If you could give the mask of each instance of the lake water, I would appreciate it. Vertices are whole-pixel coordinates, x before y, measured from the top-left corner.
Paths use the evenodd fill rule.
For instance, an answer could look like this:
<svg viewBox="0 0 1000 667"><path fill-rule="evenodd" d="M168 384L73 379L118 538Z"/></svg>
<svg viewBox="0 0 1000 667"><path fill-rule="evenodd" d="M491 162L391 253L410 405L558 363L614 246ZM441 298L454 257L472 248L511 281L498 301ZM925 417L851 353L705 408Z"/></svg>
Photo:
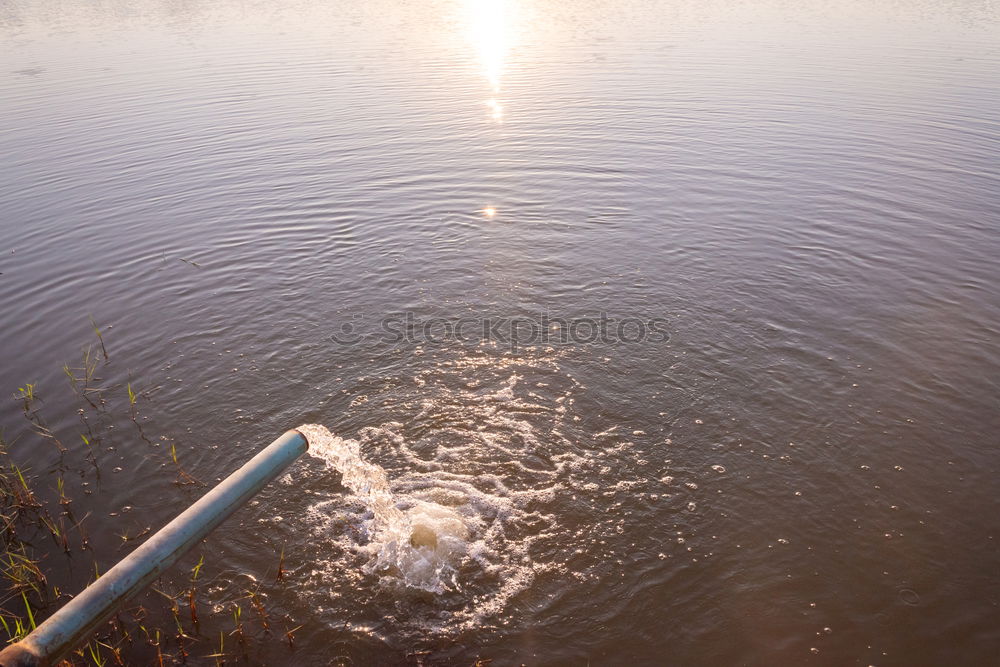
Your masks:
<svg viewBox="0 0 1000 667"><path fill-rule="evenodd" d="M333 431L320 457L305 458L214 534L161 586L180 586L204 554L204 598L232 628L230 606L260 581L274 627L243 659L274 664L470 664L479 656L500 665L926 665L995 663L1000 636L1000 10L988 0L783 2L432 0L425 2L6 0L0 3L0 389L6 396L34 382L40 416L70 452L33 433L18 400L4 400L0 415L11 454L51 496L60 470L94 550L67 556L40 540L49 579L74 592L134 547L120 537L158 528L206 489L178 484L171 446L185 472L210 485L288 428L315 422ZM109 357L95 372L107 402L95 410L73 393L62 367L96 342L90 317L100 326ZM191 660L211 663L219 629L191 649ZM97 431L97 467L85 462L79 433ZM361 470L386 484L342 484L340 469ZM125 655L149 661L150 648L139 643ZM138 390L133 423L125 389ZM281 636L296 625L294 655ZM413 534L388 541L389 525ZM285 578L272 581L283 549Z"/></svg>

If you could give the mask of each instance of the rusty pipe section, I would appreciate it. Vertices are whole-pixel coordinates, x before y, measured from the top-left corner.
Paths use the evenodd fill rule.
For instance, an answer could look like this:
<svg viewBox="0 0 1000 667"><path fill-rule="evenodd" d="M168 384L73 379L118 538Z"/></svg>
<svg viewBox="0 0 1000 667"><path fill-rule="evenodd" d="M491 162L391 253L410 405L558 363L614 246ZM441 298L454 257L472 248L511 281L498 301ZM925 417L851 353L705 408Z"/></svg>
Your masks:
<svg viewBox="0 0 1000 667"><path fill-rule="evenodd" d="M290 430L269 445L169 523L41 624L24 639L0 651L0 667L42 667L55 664L75 647L87 639L119 606L154 580L307 450L308 442L299 431Z"/></svg>

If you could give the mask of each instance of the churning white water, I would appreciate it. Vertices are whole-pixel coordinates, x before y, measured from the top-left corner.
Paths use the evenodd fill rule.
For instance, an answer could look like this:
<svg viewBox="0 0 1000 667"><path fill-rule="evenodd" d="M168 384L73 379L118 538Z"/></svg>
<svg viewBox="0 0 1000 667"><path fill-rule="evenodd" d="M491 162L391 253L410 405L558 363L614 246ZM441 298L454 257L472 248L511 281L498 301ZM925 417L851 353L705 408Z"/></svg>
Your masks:
<svg viewBox="0 0 1000 667"><path fill-rule="evenodd" d="M379 577L384 585L436 594L457 593L474 597L474 606L451 616L451 625L468 623L500 611L510 597L526 587L538 571L549 568L532 563L527 551L532 537L511 538L517 527L535 515L522 507L533 493L506 489L501 480L488 475L479 477L478 486L463 475L442 472L405 474L393 483L382 467L363 458L360 441L338 437L322 425L309 424L298 427L310 442L309 453L342 474L342 485L352 493L349 497L336 496L312 506L310 519L318 533L325 533L326 527L345 520L352 523L350 549L364 558L363 573ZM350 512L350 506L361 504L361 512Z"/></svg>
<svg viewBox="0 0 1000 667"><path fill-rule="evenodd" d="M470 537L478 522L478 516L463 516L461 509L467 500L461 493L449 496L443 488L437 496L438 502L422 499L415 496L397 497L392 491L385 469L362 458L359 441L337 437L322 425L309 424L298 427L310 443L310 453L341 473L342 483L368 509L369 517L364 521L363 530L371 559L366 566L366 571L394 578L408 586L438 593L456 585L455 574L457 565L469 555Z"/></svg>
<svg viewBox="0 0 1000 667"><path fill-rule="evenodd" d="M318 613L328 614L334 624L348 618L366 633L390 623L394 634L408 640L476 628L506 626L527 604L535 611L552 602L567 583L593 580L613 555L607 546L621 531L621 499L646 491L665 502L662 463L646 478L636 478L637 466L653 465L627 441L605 433L590 437L579 427L580 413L574 404L582 385L559 368L557 351L539 349L528 359L508 360L486 353L441 354L441 360L414 383L392 383L384 396L372 394L362 418L382 399L403 422L388 421L354 430L348 438L313 423L298 427L310 442L309 453L334 473L328 482L316 481L303 490L308 504L302 519L312 536L313 555L303 571ZM589 520L572 519L582 512Z"/></svg>

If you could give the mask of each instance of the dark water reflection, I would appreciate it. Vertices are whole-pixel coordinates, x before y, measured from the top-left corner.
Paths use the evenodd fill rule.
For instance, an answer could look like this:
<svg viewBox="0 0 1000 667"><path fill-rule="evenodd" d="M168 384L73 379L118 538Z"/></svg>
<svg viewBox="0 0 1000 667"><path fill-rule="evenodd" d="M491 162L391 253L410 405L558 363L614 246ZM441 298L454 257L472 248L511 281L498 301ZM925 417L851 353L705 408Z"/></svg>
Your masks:
<svg viewBox="0 0 1000 667"><path fill-rule="evenodd" d="M286 428L309 420L363 441L369 455L398 480L424 465L475 475L498 474L508 486L540 493L524 510L545 518L513 527L531 534L532 580L496 610L473 614L507 572L439 600L388 589L317 531L310 512L341 489L335 476L309 460L208 541L217 584L207 593L223 606L249 572L261 579L284 545L293 585L268 591L274 615L297 619L297 663L399 663L415 647L456 665L491 656L500 664L985 664L1000 647L998 512L1000 174L1000 15L986 2L821 3L445 1L420 4L292 2L0 3L0 304L4 305L3 392L37 382L48 424L73 443L80 424L61 369L92 337L88 316L105 325L111 362L100 371L107 386L131 381L151 392L139 402L149 440L175 444L188 469L211 482ZM669 342L505 351L502 346L338 344L329 339L347 321L363 327L405 310L420 318L537 315L666 317ZM126 416L116 418L90 525L94 544L115 544L125 505L131 531L162 524L201 491L177 487ZM60 464L52 445L25 435L11 449L40 475ZM17 402L1 413L8 441L25 429ZM274 662L290 659L277 640L256 657ZM455 610L474 615L477 623L457 629L444 617ZM84 568L52 577L77 588L90 572ZM110 546L97 554L105 567L123 554ZM468 441L478 443L462 458L446 451Z"/></svg>

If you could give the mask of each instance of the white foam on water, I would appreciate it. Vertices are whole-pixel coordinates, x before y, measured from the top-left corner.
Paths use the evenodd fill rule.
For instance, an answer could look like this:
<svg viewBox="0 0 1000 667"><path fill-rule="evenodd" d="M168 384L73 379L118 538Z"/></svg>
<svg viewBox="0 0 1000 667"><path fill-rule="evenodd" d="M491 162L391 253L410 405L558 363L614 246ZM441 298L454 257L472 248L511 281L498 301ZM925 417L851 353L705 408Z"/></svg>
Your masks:
<svg viewBox="0 0 1000 667"><path fill-rule="evenodd" d="M606 540L619 526L609 524L610 499L637 495L643 490L633 481L622 482L620 462L634 459L630 443L612 436L618 426L593 436L575 426L574 401L581 384L560 370L554 356L526 360L468 355L421 371L421 383L393 383L382 418L400 419L361 429L349 439L314 423L298 427L310 442L310 454L340 474L348 493L307 489L313 499L304 518L312 532L318 555L307 575L315 579L309 593L337 619L351 617L350 605L362 604L390 625L393 636L414 638L518 622L518 604L546 604L552 590L595 574L570 570L583 558L600 568L609 550ZM532 598L535 588L544 597Z"/></svg>
<svg viewBox="0 0 1000 667"><path fill-rule="evenodd" d="M361 503L365 511L356 515L357 530L346 548L364 557L363 573L379 577L383 585L413 589L439 595L451 592L468 592L473 596L463 608L448 613L448 625L456 629L501 612L509 598L529 586L537 572L551 567L532 563L527 550L537 535L510 539L507 534L525 520L537 520L537 513L523 509L531 499L547 497L545 491L511 491L494 475L469 476L441 471L404 473L391 484L385 469L362 458L360 441L338 437L323 426L309 423L298 428L310 442L309 453L342 474L342 484L351 491L351 498L335 498L312 505L307 516L318 537L330 534L331 523L345 520L344 504Z"/></svg>

